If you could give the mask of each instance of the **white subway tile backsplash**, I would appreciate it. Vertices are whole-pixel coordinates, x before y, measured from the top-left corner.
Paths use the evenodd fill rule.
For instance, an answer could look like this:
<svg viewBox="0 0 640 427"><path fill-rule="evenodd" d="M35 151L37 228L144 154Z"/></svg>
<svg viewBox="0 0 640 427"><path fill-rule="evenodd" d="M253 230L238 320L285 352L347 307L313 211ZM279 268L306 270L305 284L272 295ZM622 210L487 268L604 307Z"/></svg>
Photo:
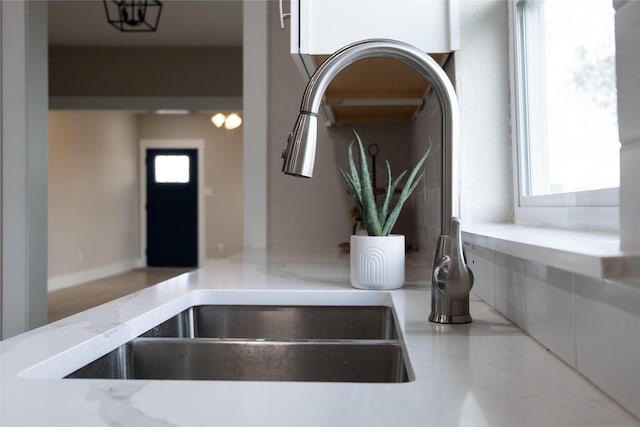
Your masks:
<svg viewBox="0 0 640 427"><path fill-rule="evenodd" d="M493 307L495 306L495 276L493 258L493 251L489 249L472 245L465 245L467 263L474 275L474 283L471 292Z"/></svg>
<svg viewBox="0 0 640 427"><path fill-rule="evenodd" d="M505 254L474 244L466 243L465 248L468 263L473 270L476 281L472 292L502 313L565 362L576 369L633 414L640 419L640 288L636 285L604 281L574 274L564 270Z"/></svg>
<svg viewBox="0 0 640 427"><path fill-rule="evenodd" d="M635 252L640 251L640 221L637 220L640 218L640 186L637 185L640 181L640 168L637 167L640 163L640 140L636 143L632 143L623 144L621 149L620 168L620 177L621 181L620 192L620 220L621 230L625 230L620 236L620 243L622 251ZM640 119L635 121L640 123Z"/></svg>
<svg viewBox="0 0 640 427"><path fill-rule="evenodd" d="M526 301L526 326L530 335L571 366L575 367L576 363L575 342L575 332L572 281L572 274L568 272L527 260L525 268L526 272L525 279Z"/></svg>
<svg viewBox="0 0 640 427"><path fill-rule="evenodd" d="M494 252L495 296L496 303L495 308L521 328L526 330L526 295L524 286L525 266L524 260L498 252Z"/></svg>
<svg viewBox="0 0 640 427"><path fill-rule="evenodd" d="M633 413L636 417L640 417L640 291L637 287L618 283L604 282L596 279L575 275L576 337L577 369L593 382Z"/></svg>
<svg viewBox="0 0 640 427"><path fill-rule="evenodd" d="M628 3L631 1L629 0L613 0L613 5L616 10L619 10Z"/></svg>

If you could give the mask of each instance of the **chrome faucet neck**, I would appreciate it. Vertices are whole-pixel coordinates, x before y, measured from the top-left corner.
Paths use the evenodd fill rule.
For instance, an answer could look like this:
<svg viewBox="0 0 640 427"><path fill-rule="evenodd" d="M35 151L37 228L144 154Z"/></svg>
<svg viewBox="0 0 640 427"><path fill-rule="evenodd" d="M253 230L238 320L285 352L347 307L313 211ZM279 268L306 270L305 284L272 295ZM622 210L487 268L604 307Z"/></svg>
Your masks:
<svg viewBox="0 0 640 427"><path fill-rule="evenodd" d="M318 114L324 93L332 80L342 70L357 61L368 58L381 57L395 59L408 64L419 72L429 81L437 96L442 113L442 124L443 140L441 164L442 170L441 213L441 234L449 234L449 219L454 216L459 216L458 174L456 161L459 135L459 111L454 88L445 72L432 57L411 45L399 41L383 39L368 39L351 44L339 50L324 61L309 80L302 99L300 111L302 115L314 117ZM293 150L287 150L283 172L298 175L303 167L298 163L303 163L307 166L314 163L307 156L315 157L315 150L306 149L306 145L312 142L315 148L316 131L299 126L299 122L309 120L299 118L293 132L292 140L288 146ZM308 176L312 176L312 166Z"/></svg>
<svg viewBox="0 0 640 427"><path fill-rule="evenodd" d="M322 63L310 79L307 85L303 96L299 115L283 155L283 172L291 175L312 177L317 133L317 116L325 91L334 77L349 65L359 60L369 58L392 58L408 64L418 71L429 81L437 96L442 115L442 128L443 142L441 150L442 183L441 188L441 235L448 239L459 238L459 233L455 236L450 236L450 219L459 215L458 174L456 159L459 141L459 111L455 91L449 79L444 71L433 58L415 47L403 42L384 39L368 39L351 44L339 50ZM445 272L450 269L441 265L438 271ZM458 274L460 265L450 270ZM461 285L461 292L472 286ZM440 280L445 284L448 279L441 276ZM465 303L468 311L468 290ZM449 254L437 254L448 259ZM436 258L438 265L444 260ZM452 248L455 244L441 246ZM440 297L432 293L432 299Z"/></svg>

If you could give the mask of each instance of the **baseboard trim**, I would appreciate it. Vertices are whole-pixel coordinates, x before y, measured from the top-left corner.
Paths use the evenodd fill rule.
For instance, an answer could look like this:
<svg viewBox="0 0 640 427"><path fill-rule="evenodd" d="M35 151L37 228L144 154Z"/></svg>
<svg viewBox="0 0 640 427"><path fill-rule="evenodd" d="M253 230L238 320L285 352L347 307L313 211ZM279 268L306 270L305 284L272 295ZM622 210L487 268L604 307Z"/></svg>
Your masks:
<svg viewBox="0 0 640 427"><path fill-rule="evenodd" d="M143 267L146 264L142 258L137 259L127 260L122 262L104 266L98 268L65 275L58 276L49 278L47 287L49 292L69 287L83 283L99 279L131 270L131 269Z"/></svg>

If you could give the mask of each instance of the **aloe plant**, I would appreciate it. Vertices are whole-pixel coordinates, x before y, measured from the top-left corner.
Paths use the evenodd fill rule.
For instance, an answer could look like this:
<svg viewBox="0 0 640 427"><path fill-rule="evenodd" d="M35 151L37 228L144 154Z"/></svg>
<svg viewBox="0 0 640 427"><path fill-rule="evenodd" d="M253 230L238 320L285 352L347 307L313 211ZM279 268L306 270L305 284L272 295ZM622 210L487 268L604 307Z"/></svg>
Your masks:
<svg viewBox="0 0 640 427"><path fill-rule="evenodd" d="M426 152L419 160L408 176L395 204L392 208L392 196L406 174L406 170L393 180L390 165L386 160L387 180L384 196L380 205L377 204L369 173L365 151L358 133L354 131L355 140L350 143L348 155L350 171L348 175L341 167L339 170L347 185L360 211L363 222L370 236L388 236L393 228L404 204L416 187L424 174L421 169L430 151L430 146ZM354 159L352 147L357 141L359 168Z"/></svg>

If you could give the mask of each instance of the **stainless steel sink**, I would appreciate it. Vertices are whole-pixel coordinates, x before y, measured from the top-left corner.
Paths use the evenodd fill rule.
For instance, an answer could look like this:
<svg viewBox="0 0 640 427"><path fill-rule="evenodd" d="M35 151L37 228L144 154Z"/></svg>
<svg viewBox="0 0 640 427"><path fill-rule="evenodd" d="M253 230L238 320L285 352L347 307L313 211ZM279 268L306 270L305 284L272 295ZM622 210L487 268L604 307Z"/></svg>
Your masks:
<svg viewBox="0 0 640 427"><path fill-rule="evenodd" d="M392 309L384 306L194 306L162 323L147 332L72 373L66 378L145 379L289 381L382 382L409 382L406 358L397 330Z"/></svg>
<svg viewBox="0 0 640 427"><path fill-rule="evenodd" d="M255 380L306 381L379 382L400 382L407 381L401 346L396 342L282 342L204 339L176 339L140 338L132 341L68 376L68 378L156 379L207 380Z"/></svg>
<svg viewBox="0 0 640 427"><path fill-rule="evenodd" d="M297 339L397 339L397 334L391 308L384 306L268 306L246 305L205 305L192 307L164 322L142 335L146 337L232 338Z"/></svg>

